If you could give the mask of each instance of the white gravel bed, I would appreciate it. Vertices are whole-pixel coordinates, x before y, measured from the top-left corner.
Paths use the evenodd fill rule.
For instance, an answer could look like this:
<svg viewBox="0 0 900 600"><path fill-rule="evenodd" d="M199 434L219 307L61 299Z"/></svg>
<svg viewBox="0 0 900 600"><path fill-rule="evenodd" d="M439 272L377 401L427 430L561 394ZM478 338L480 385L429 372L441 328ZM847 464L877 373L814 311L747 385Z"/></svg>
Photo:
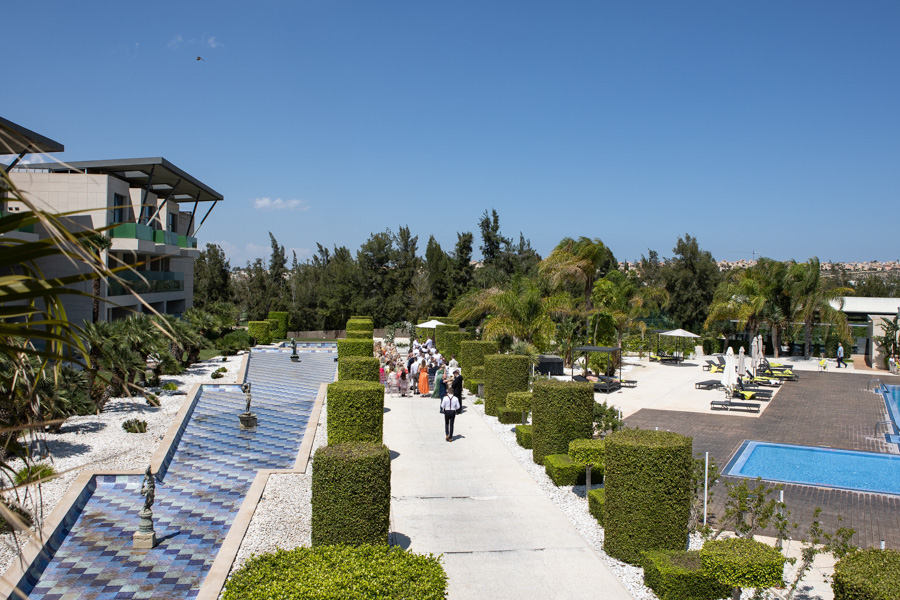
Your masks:
<svg viewBox="0 0 900 600"><path fill-rule="evenodd" d="M51 465L59 475L56 479L28 488L25 505L36 514L35 522L41 522L48 517L79 474L83 471L120 471L145 469L154 453L170 428L190 389L195 383L236 383L243 356L232 356L223 362L221 357L194 364L181 375L166 375L161 378L162 383L172 382L179 386L175 392L160 391L157 387L147 389L158 396L161 407L150 407L142 397L113 398L109 401L100 415L73 417L67 420L59 434L40 434L41 445L31 449L45 457L40 460ZM4 572L18 553L13 534L0 534L0 568ZM131 434L122 429L122 423L133 418L147 421L147 432L140 434ZM221 366L228 369L222 378L213 380L209 375ZM31 532L21 532L16 536L20 545L25 544ZM10 465L14 470L24 466L20 461L12 461Z"/></svg>
<svg viewBox="0 0 900 600"><path fill-rule="evenodd" d="M274 474L269 477L260 501L257 506L233 564L231 573L242 566L245 561L255 555L273 552L278 548L289 549L311 545L311 463L304 474ZM316 450L327 443L327 424L326 405L323 405L310 454L310 461Z"/></svg>

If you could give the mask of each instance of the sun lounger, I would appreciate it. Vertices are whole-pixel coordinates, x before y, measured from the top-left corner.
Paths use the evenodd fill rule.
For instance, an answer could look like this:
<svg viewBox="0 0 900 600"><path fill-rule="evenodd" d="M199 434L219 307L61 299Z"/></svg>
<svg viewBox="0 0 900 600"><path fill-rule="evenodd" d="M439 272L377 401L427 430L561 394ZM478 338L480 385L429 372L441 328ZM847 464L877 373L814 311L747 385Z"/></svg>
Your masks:
<svg viewBox="0 0 900 600"><path fill-rule="evenodd" d="M737 409L742 409L756 412L760 412L760 403L742 402L738 402L730 400L713 400L710 404L710 409L722 409L726 410Z"/></svg>
<svg viewBox="0 0 900 600"><path fill-rule="evenodd" d="M717 389L723 386L719 380L706 380L699 382L695 383L695 389L701 389L706 390Z"/></svg>
<svg viewBox="0 0 900 600"><path fill-rule="evenodd" d="M637 384L637 380L628 380L622 379L618 381L620 383L622 387L635 388Z"/></svg>
<svg viewBox="0 0 900 600"><path fill-rule="evenodd" d="M573 381L588 381L592 383L595 391L606 393L608 394L621 388L622 384L617 380L609 378L604 378L597 381L591 381L580 375L573 376Z"/></svg>

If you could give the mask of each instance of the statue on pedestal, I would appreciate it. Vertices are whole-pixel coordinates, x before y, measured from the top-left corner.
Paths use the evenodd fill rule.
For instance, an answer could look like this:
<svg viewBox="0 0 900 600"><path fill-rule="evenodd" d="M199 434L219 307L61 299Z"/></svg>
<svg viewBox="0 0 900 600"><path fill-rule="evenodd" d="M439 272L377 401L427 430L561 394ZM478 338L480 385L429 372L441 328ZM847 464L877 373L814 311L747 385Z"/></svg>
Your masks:
<svg viewBox="0 0 900 600"><path fill-rule="evenodd" d="M152 473L150 465L148 466L145 475L140 492L145 498L143 508L139 513L140 519L139 526L139 530L133 534L133 545L135 549L141 549L148 550L154 548L157 544L157 540L152 518L153 517L152 506L155 500L155 477Z"/></svg>
<svg viewBox="0 0 900 600"><path fill-rule="evenodd" d="M251 402L251 386L250 382L245 382L241 387L242 391L246 394L245 412L239 415L240 425L240 429L244 430L257 428L257 419L256 415L250 412Z"/></svg>
<svg viewBox="0 0 900 600"><path fill-rule="evenodd" d="M297 353L297 345L295 339L291 337L291 341L292 353L290 357L292 362L300 362L299 356Z"/></svg>

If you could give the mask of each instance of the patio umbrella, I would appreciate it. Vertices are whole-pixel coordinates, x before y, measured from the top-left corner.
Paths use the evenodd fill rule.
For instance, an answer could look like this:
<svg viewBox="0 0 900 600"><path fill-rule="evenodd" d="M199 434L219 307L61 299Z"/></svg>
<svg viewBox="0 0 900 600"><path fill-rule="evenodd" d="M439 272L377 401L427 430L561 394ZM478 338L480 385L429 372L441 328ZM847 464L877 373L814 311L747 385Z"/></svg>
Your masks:
<svg viewBox="0 0 900 600"><path fill-rule="evenodd" d="M680 328L675 330L660 332L659 335L664 336L680 338L700 338L701 336L685 330ZM682 345L682 359L684 356L684 351Z"/></svg>
<svg viewBox="0 0 900 600"><path fill-rule="evenodd" d="M734 388L737 383L737 376L735 364L735 359L733 349L729 347L726 354L725 359L724 371L722 376L721 383L726 389L726 394L730 397L733 393Z"/></svg>
<svg viewBox="0 0 900 600"><path fill-rule="evenodd" d="M751 342L750 349L750 357L751 369L755 377L756 373L757 366L759 359L759 337L754 337Z"/></svg>
<svg viewBox="0 0 900 600"><path fill-rule="evenodd" d="M743 346L741 346L737 362L737 370L738 378L740 378L746 370L746 355Z"/></svg>
<svg viewBox="0 0 900 600"><path fill-rule="evenodd" d="M443 325L445 324L437 320L431 320L424 323L419 324L415 327L424 328L430 328L432 329L439 325Z"/></svg>

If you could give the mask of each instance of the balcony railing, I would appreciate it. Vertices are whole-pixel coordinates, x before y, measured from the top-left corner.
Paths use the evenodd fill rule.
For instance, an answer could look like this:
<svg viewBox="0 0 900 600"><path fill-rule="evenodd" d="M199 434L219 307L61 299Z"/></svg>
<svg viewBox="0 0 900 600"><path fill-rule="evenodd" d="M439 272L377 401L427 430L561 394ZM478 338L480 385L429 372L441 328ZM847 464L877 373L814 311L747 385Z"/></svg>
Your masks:
<svg viewBox="0 0 900 600"><path fill-rule="evenodd" d="M197 240L195 237L187 236L178 236L178 246L182 248L190 248L197 249Z"/></svg>
<svg viewBox="0 0 900 600"><path fill-rule="evenodd" d="M17 229L16 231L27 233L34 233L34 224L29 224L31 225L26 225ZM0 217L11 216L17 213L10 212L0 211Z"/></svg>
<svg viewBox="0 0 900 600"><path fill-rule="evenodd" d="M160 244L172 245L173 246L178 245L178 241L179 237L177 233L160 230L156 230L152 232L155 243Z"/></svg>
<svg viewBox="0 0 900 600"><path fill-rule="evenodd" d="M144 240L154 242L154 233L151 227L136 223L123 223L111 229L109 235L113 238L123 238Z"/></svg>
<svg viewBox="0 0 900 600"><path fill-rule="evenodd" d="M141 294L151 293L176 292L184 290L184 272L142 271L138 273L126 272L119 275L124 282L107 279L108 289L107 296L115 296L127 294L131 291Z"/></svg>

